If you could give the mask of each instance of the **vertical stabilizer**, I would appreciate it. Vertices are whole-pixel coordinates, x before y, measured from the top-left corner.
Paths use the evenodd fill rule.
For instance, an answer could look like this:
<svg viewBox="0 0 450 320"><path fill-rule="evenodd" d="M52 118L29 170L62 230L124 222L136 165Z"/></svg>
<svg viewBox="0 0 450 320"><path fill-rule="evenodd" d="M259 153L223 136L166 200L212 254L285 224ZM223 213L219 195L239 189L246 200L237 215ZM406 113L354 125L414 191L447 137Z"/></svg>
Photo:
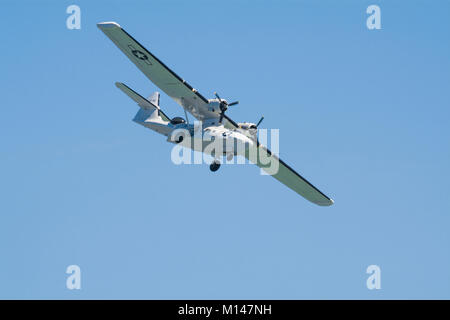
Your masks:
<svg viewBox="0 0 450 320"><path fill-rule="evenodd" d="M141 112L138 117L139 119L143 116L148 114L149 116L153 114L153 111L157 110L158 111L155 115L159 116L165 121L170 122L171 119L160 109L159 102L160 93L158 92L153 93L148 100L144 98L123 83L116 82L116 86L122 91L126 94L138 104L141 109L149 111L150 112Z"/></svg>
<svg viewBox="0 0 450 320"><path fill-rule="evenodd" d="M159 107L160 105L160 93L158 92L154 92L153 94L149 96L148 100L155 105Z"/></svg>

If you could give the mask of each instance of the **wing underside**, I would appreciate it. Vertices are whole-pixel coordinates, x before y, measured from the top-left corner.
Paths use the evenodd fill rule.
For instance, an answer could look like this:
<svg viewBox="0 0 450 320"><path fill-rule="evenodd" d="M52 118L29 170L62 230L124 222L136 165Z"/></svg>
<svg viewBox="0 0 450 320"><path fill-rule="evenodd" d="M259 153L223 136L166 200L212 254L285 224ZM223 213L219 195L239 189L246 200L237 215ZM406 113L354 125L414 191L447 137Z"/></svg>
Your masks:
<svg viewBox="0 0 450 320"><path fill-rule="evenodd" d="M279 181L311 202L321 206L329 206L333 204L333 200L320 191L307 180L299 174L283 161L264 146L258 143L257 149L255 153L257 156L256 161L250 158L250 160L262 169ZM246 158L249 158L248 154Z"/></svg>
<svg viewBox="0 0 450 320"><path fill-rule="evenodd" d="M164 92L189 112L195 117L200 120L217 117L218 115L208 110L208 100L155 56L145 48L115 22L105 22L96 24L130 60L157 86Z"/></svg>

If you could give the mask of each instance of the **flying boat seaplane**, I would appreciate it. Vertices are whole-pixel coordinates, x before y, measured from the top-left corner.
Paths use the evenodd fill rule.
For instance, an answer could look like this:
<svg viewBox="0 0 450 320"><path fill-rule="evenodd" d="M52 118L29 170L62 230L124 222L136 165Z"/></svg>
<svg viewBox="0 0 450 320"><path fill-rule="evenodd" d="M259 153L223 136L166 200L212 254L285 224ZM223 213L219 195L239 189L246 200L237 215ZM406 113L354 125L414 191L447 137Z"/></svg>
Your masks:
<svg viewBox="0 0 450 320"><path fill-rule="evenodd" d="M308 200L320 206L330 206L334 201L319 190L258 141L258 128L264 117L256 123L243 122L238 124L225 113L230 106L238 105L239 101L231 102L221 98L216 92L214 99L207 99L150 52L130 35L118 24L114 22L104 22L96 24L112 41L153 83L182 107L185 113L185 119L181 117L175 117L171 118L164 113L160 106L160 92L155 92L147 99L122 83L116 82L117 87L138 104L140 108L133 120L138 123L167 137L167 141L185 146L197 151L205 152L205 147L213 140L230 141L234 143L224 143L223 154L214 153L214 159L210 165L210 170L214 172L218 170L221 164L220 157L225 156L229 161L235 156L243 156L282 183ZM187 111L201 123L201 135L195 135L196 126L188 121ZM180 132L188 133L192 136L187 139L185 134L177 134ZM201 143L195 143L196 136L201 138ZM237 145L245 147L239 149Z"/></svg>

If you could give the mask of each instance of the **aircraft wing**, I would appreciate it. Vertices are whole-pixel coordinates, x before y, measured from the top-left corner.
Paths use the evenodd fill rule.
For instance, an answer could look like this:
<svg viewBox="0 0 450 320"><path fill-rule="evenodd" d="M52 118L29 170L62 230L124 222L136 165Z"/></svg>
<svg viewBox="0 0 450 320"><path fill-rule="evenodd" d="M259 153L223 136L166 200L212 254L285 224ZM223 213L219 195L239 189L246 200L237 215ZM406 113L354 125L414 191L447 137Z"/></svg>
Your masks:
<svg viewBox="0 0 450 320"><path fill-rule="evenodd" d="M114 22L104 22L96 24L130 60L159 88L199 120L209 119L218 117L217 113L212 112L208 108L208 100L203 96L183 79L175 73L131 36L118 24Z"/></svg>
<svg viewBox="0 0 450 320"><path fill-rule="evenodd" d="M249 154L246 154L246 157L269 174L282 183L308 200L320 206L330 206L335 202L319 190L299 174L283 161L275 155L267 148L258 142L256 153L257 155L257 161L252 161L251 156L249 159ZM270 158L271 163L267 164ZM267 160L260 161L265 158Z"/></svg>

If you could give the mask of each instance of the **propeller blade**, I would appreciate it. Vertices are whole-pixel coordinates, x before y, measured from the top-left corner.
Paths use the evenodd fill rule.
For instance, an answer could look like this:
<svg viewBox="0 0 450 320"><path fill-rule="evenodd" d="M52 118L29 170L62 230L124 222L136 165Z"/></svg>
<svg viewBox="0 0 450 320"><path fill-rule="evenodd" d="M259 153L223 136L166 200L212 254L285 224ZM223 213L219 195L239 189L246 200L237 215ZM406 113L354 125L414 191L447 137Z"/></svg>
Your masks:
<svg viewBox="0 0 450 320"><path fill-rule="evenodd" d="M220 102L222 100L216 91L215 93L214 91L214 95L219 99Z"/></svg>
<svg viewBox="0 0 450 320"><path fill-rule="evenodd" d="M256 125L257 128L263 120L264 118L264 117L263 115Z"/></svg>
<svg viewBox="0 0 450 320"><path fill-rule="evenodd" d="M224 115L224 114L222 111L220 114L219 123L222 123Z"/></svg>
<svg viewBox="0 0 450 320"><path fill-rule="evenodd" d="M239 125L225 114L223 114L223 116L226 120L227 118L227 121L231 123L235 128L239 128Z"/></svg>
<svg viewBox="0 0 450 320"><path fill-rule="evenodd" d="M231 106L239 104L239 101L234 101L236 102L229 103L228 106Z"/></svg>

